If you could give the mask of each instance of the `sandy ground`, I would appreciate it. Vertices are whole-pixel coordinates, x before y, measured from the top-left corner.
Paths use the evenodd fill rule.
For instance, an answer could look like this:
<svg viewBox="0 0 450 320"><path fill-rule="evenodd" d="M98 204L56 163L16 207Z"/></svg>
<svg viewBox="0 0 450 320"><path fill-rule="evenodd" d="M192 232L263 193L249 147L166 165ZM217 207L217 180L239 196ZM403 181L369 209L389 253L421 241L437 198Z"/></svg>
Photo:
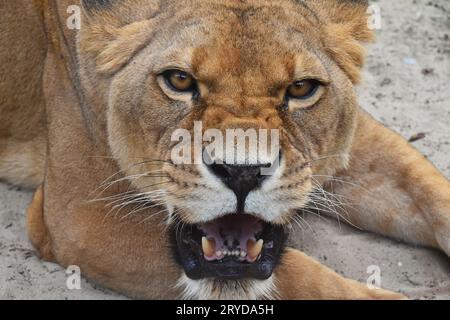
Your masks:
<svg viewBox="0 0 450 320"><path fill-rule="evenodd" d="M446 176L450 177L450 11L450 2L446 0L381 0L371 2L380 6L382 15L382 29L378 31L378 42L370 47L371 52L364 72L365 80L359 89L361 104L378 119L407 138L419 133L426 133L426 137L415 143L416 147L429 157ZM356 230L333 220L307 217L310 227L296 231L295 245L345 276L365 282L369 276L367 272L369 266L378 266L381 272L381 286L403 292L413 298L434 299L450 299L450 259L436 251L404 244L372 234ZM59 266L39 261L33 251L26 234L24 210L31 197L30 192L0 184L0 298L7 299L119 299L124 298L83 280L81 290L67 290L66 285L66 273Z"/></svg>

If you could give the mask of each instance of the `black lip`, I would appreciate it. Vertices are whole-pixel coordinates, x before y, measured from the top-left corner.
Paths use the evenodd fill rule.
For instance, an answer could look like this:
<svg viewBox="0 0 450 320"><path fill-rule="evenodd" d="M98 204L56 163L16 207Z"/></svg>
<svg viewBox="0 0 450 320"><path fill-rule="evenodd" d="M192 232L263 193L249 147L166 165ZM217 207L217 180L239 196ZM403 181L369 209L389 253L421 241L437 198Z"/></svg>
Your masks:
<svg viewBox="0 0 450 320"><path fill-rule="evenodd" d="M194 280L198 280L206 278L212 278L224 280L236 280L248 278L252 279L263 280L270 278L282 255L287 235L283 227L264 223L264 230L261 236L265 241L266 245L264 245L260 258L255 263L241 262L230 257L219 261L211 262L204 260L200 242L201 234L195 225L184 225L172 231L173 240L176 258L183 268L187 277Z"/></svg>

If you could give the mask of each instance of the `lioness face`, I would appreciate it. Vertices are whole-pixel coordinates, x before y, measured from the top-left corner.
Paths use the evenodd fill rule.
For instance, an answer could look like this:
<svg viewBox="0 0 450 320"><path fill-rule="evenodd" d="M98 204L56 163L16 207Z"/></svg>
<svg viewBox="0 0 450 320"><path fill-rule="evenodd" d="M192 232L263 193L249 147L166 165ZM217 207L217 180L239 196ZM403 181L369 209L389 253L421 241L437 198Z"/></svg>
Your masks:
<svg viewBox="0 0 450 320"><path fill-rule="evenodd" d="M149 21L143 12L127 13L126 21L99 20L111 24L109 33L117 33L111 43L93 45L100 28L94 20L83 32L80 39L80 58L87 65L97 64L94 72L88 67L83 72L99 77L107 90L107 123L110 147L120 166L139 193L161 207L173 226L177 255L187 277L192 280L213 279L225 287L232 281L243 279L265 280L270 278L282 252L286 225L290 223L297 211L307 204L311 194L324 177L345 166L355 128L356 102L350 77L327 49L323 17L300 1L198 1L184 5L178 0L160 7L153 5ZM227 163L224 158L214 158L210 164L202 159L193 164L174 164L171 153L176 144L171 137L177 129L186 129L194 135L194 121L201 121L203 131L216 129L225 134L226 129L275 129L279 131L280 151L276 158L247 159L245 164ZM262 175L260 169L279 160L279 165L270 176Z"/></svg>

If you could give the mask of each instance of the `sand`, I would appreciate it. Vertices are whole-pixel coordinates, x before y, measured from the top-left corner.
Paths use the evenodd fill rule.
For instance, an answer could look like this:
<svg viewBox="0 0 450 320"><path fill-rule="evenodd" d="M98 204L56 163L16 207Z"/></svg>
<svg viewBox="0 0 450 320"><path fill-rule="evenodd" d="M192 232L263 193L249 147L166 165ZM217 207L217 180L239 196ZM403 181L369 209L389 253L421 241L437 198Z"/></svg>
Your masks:
<svg viewBox="0 0 450 320"><path fill-rule="evenodd" d="M450 12L450 2L446 0L381 0L371 2L380 6L382 17L382 29L377 31L378 37L377 43L369 46L370 53L364 73L364 81L358 89L361 105L387 126L396 130L408 139L418 133L426 133L425 138L413 143L450 179ZM330 219L311 216L306 218L310 226L297 230L292 242L308 254L347 277L365 282L371 274L367 273L369 266L377 266L381 272L381 285L385 288L403 292L415 299L450 299L450 258L437 251L401 243L387 238L358 230ZM25 224L25 209L31 197L31 192L0 184L0 299L124 299L121 295L113 293L85 280L81 284L81 290L68 290L66 286L66 271L56 265L42 262L37 258L27 238Z"/></svg>

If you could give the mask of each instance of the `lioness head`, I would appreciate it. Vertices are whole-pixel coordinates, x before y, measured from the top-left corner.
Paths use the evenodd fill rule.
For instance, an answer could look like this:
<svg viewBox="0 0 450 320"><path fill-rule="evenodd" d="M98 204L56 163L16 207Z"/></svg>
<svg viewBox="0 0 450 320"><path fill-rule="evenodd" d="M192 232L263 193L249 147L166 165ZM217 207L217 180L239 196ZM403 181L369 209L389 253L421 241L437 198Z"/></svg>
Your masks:
<svg viewBox="0 0 450 320"><path fill-rule="evenodd" d="M369 40L371 36L367 26L366 1L322 0L242 1L222 0L161 1L141 0L84 0L84 23L79 38L78 49L83 82L89 92L106 110L105 124L113 156L136 190L136 195L154 207L159 206L173 227L173 239L178 259L184 270L183 283L188 285L187 293L194 297L259 297L269 294L273 282L272 273L278 262L286 236L284 226L292 221L297 211L306 205L314 189L325 177L346 166L356 124L357 105L354 91L363 59L363 51L360 42ZM194 134L194 123L202 123L201 134L213 128L215 133L225 133L227 129L277 130L279 134L279 153L274 157L244 157L244 163L230 163L226 158L226 153L210 155L212 161L204 161L203 152L192 151L193 164L173 162L173 148L178 144L173 139L174 132L181 129ZM262 168L279 163L270 175L262 175ZM206 146L202 139L200 149Z"/></svg>

